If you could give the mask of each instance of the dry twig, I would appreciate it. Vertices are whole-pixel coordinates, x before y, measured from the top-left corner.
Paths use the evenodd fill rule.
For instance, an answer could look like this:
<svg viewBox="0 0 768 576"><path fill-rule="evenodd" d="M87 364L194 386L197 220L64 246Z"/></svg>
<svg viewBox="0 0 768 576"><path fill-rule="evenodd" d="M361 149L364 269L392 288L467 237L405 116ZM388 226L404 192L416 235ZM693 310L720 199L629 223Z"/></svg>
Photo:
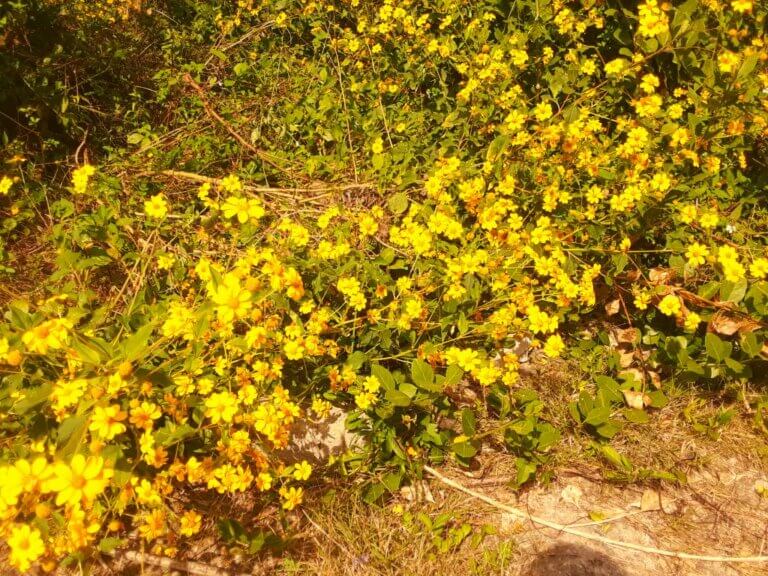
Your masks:
<svg viewBox="0 0 768 576"><path fill-rule="evenodd" d="M470 489L442 474L429 466L424 466L424 470L438 481L461 492L515 516L552 529L586 539L602 543L611 546L623 548L651 554L688 560L723 563L768 563L768 556L747 556L743 557L731 556L702 555L656 548L633 543L616 540L580 530L575 529L565 525L541 518L502 503L490 497Z"/></svg>
<svg viewBox="0 0 768 576"><path fill-rule="evenodd" d="M202 563L191 561L181 561L131 550L115 551L106 554L116 559L124 559L130 562L157 567L169 571L173 570L180 571L197 576L239 576L229 571L221 569Z"/></svg>

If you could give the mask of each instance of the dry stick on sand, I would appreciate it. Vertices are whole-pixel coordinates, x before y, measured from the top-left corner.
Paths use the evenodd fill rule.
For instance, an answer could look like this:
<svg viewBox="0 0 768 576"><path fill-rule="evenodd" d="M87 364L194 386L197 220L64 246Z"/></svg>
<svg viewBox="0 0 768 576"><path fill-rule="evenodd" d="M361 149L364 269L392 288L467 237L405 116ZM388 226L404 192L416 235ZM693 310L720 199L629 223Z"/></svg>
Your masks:
<svg viewBox="0 0 768 576"><path fill-rule="evenodd" d="M190 561L180 561L169 558L157 556L136 551L127 550L105 553L116 559L123 559L135 563L152 566L169 571L173 570L180 571L197 576L237 576L234 573L201 563Z"/></svg>
<svg viewBox="0 0 768 576"><path fill-rule="evenodd" d="M435 479L448 486L484 502L498 509L509 513L519 518L529 520L536 524L579 537L612 546L658 555L696 561L731 563L759 563L768 562L768 556L749 556L741 557L706 555L701 555L662 549L607 538L595 534L574 529L568 526L534 516L470 489L442 474L429 466L424 466L424 470Z"/></svg>

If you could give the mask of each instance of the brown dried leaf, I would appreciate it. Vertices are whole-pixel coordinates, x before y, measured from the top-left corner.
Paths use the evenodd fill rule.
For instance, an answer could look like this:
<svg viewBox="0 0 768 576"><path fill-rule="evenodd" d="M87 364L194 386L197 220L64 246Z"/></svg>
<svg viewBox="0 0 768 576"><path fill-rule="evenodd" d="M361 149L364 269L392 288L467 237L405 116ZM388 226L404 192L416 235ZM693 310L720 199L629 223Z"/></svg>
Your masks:
<svg viewBox="0 0 768 576"><path fill-rule="evenodd" d="M636 342L639 338L639 330L635 328L628 328L626 329L619 329L615 330L616 339L618 343L623 344L632 344Z"/></svg>
<svg viewBox="0 0 768 576"><path fill-rule="evenodd" d="M620 309L620 299L615 299L605 304L605 310L607 315L610 316L614 315L618 313Z"/></svg>
<svg viewBox="0 0 768 576"><path fill-rule="evenodd" d="M620 351L620 359L619 363L621 368L627 368L633 364L634 360L634 352L628 352Z"/></svg>
<svg viewBox="0 0 768 576"><path fill-rule="evenodd" d="M723 335L732 336L738 332L740 334L752 332L760 327L759 323L749 318L736 318L727 314L728 313L720 309L712 318L709 324L708 331Z"/></svg>
<svg viewBox="0 0 768 576"><path fill-rule="evenodd" d="M643 511L649 511L658 510L662 509L661 499L660 495L657 491L650 489L646 489L643 493L641 498L640 509Z"/></svg>
<svg viewBox="0 0 768 576"><path fill-rule="evenodd" d="M628 407L635 409L642 410L644 407L644 403L643 394L644 393L630 390L624 390L623 393L625 401Z"/></svg>
<svg viewBox="0 0 768 576"><path fill-rule="evenodd" d="M659 389L661 388L661 382L660 375L656 372L652 371L648 371L648 375L651 383L654 387L654 388Z"/></svg>
<svg viewBox="0 0 768 576"><path fill-rule="evenodd" d="M652 284L657 285L668 285L675 275L674 270L667 268L654 268L649 271L649 279Z"/></svg>

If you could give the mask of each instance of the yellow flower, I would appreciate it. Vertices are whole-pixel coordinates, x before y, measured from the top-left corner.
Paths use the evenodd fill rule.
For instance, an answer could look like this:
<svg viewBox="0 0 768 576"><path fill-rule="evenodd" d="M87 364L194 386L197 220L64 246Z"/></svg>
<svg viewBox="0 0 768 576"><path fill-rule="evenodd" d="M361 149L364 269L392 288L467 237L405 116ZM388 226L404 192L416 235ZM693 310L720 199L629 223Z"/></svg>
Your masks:
<svg viewBox="0 0 768 576"><path fill-rule="evenodd" d="M533 334L554 332L557 328L559 323L557 316L551 316L539 309L535 304L526 309L529 322L529 328Z"/></svg>
<svg viewBox="0 0 768 576"><path fill-rule="evenodd" d="M261 491L266 491L271 489L273 481L272 477L269 473L265 472L260 472L256 478L256 484L257 488Z"/></svg>
<svg viewBox="0 0 768 576"><path fill-rule="evenodd" d="M127 416L121 409L119 405L110 405L105 407L97 406L94 410L89 429L97 434L101 439L109 440L126 431L126 427L123 423Z"/></svg>
<svg viewBox="0 0 768 576"><path fill-rule="evenodd" d="M144 522L139 528L139 532L144 539L148 541L151 541L161 537L166 533L165 516L165 512L161 507L150 512L143 517Z"/></svg>
<svg viewBox="0 0 768 576"><path fill-rule="evenodd" d="M670 316L676 316L680 314L681 310L681 304L680 299L676 296L672 294L668 294L659 302L658 307L659 311L663 314Z"/></svg>
<svg viewBox="0 0 768 576"><path fill-rule="evenodd" d="M554 334L548 337L543 348L544 353L548 356L553 358L559 356L565 348L565 344L559 334Z"/></svg>
<svg viewBox="0 0 768 576"><path fill-rule="evenodd" d="M72 323L65 319L54 319L45 322L25 332L21 339L31 353L46 354L49 348L56 349L62 348L69 341L69 332L72 327Z"/></svg>
<svg viewBox="0 0 768 576"><path fill-rule="evenodd" d="M225 391L213 394L205 401L206 410L205 415L210 418L212 423L215 424L221 421L226 422L231 422L239 410L237 397L230 392Z"/></svg>
<svg viewBox="0 0 768 576"><path fill-rule="evenodd" d="M718 69L723 73L729 73L734 72L740 60L740 55L731 51L725 50L718 55Z"/></svg>
<svg viewBox="0 0 768 576"><path fill-rule="evenodd" d="M79 505L82 501L91 502L106 489L113 471L104 467L104 461L102 457L92 456L87 459L81 454L76 454L69 464L60 461L55 465L53 478L47 483L46 490L56 492L57 496L55 501L57 505L66 504L72 506Z"/></svg>
<svg viewBox="0 0 768 576"><path fill-rule="evenodd" d="M24 490L24 474L16 466L2 466L0 469L0 512L5 512L8 508L12 508L18 504L19 497Z"/></svg>
<svg viewBox="0 0 768 576"><path fill-rule="evenodd" d="M312 472L312 468L310 464L306 461L302 461L301 463L295 465L293 472L293 478L298 481L304 481L308 480Z"/></svg>
<svg viewBox="0 0 768 576"><path fill-rule="evenodd" d="M45 553L45 546L40 533L37 529L33 528L26 524L21 524L13 527L8 538L7 543L10 549L10 561L11 565L21 572L26 572L32 565L37 560Z"/></svg>
<svg viewBox="0 0 768 576"><path fill-rule="evenodd" d="M691 332L695 332L701 322L701 318L698 313L693 312L689 312L685 318L684 323L684 327L686 331Z"/></svg>
<svg viewBox="0 0 768 576"><path fill-rule="evenodd" d="M243 190L243 185L238 176L234 175L229 175L221 180L219 187L224 191L229 193L234 194L238 193Z"/></svg>
<svg viewBox="0 0 768 576"><path fill-rule="evenodd" d="M372 375L366 378L363 383L363 386L366 392L373 394L377 393L379 390L381 385L379 380L376 376Z"/></svg>
<svg viewBox="0 0 768 576"><path fill-rule="evenodd" d="M0 180L0 195L7 195L10 189L13 184L13 180L7 176L3 176Z"/></svg>
<svg viewBox="0 0 768 576"><path fill-rule="evenodd" d="M768 258L761 257L754 260L750 265L749 270L751 275L755 278L761 279L765 279L768 274Z"/></svg>
<svg viewBox="0 0 768 576"><path fill-rule="evenodd" d="M660 85L660 81L658 77L652 73L648 73L643 76L640 84L640 88L647 94L652 94Z"/></svg>
<svg viewBox="0 0 768 576"><path fill-rule="evenodd" d="M445 360L450 365L456 365L466 372L471 372L479 368L480 364L479 354L476 350L470 349L460 349L456 347L452 347L445 351Z"/></svg>
<svg viewBox="0 0 768 576"><path fill-rule="evenodd" d="M358 408L362 410L367 410L376 403L378 399L376 395L369 392L362 392L355 395L355 402Z"/></svg>
<svg viewBox="0 0 768 576"><path fill-rule="evenodd" d="M211 298L216 306L216 311L219 318L222 322L229 323L236 319L244 317L250 309L252 305L252 294L248 290L241 286L239 278L232 273L228 273L224 277L213 293Z"/></svg>
<svg viewBox="0 0 768 576"><path fill-rule="evenodd" d="M162 412L157 405L150 402L143 402L138 406L131 410L130 423L138 428L148 430L153 427L153 420L157 420L162 416Z"/></svg>
<svg viewBox="0 0 768 576"><path fill-rule="evenodd" d="M372 152L375 154L380 154L382 153L384 149L383 142L382 138L377 138L373 143L371 147Z"/></svg>
<svg viewBox="0 0 768 576"><path fill-rule="evenodd" d="M260 200L253 198L247 198L235 196L231 196L225 201L221 207L222 212L226 218L236 218L240 224L244 224L249 221L253 220L257 220L261 218L265 215L265 210Z"/></svg>
<svg viewBox="0 0 768 576"><path fill-rule="evenodd" d="M732 0L731 6L735 11L740 13L751 12L753 8L753 0Z"/></svg>
<svg viewBox="0 0 768 576"><path fill-rule="evenodd" d="M303 488L289 487L291 488L282 487L279 491L280 496L283 498L282 508L286 510L292 510L297 506L301 504L303 500Z"/></svg>
<svg viewBox="0 0 768 576"><path fill-rule="evenodd" d="M163 193L158 194L153 196L148 200L145 201L144 208L145 213L148 217L160 219L165 218L168 212L168 205Z"/></svg>
<svg viewBox="0 0 768 576"><path fill-rule="evenodd" d="M688 247L685 255L690 266L694 268L705 263L706 259L709 255L709 249L704 245L695 242Z"/></svg>
<svg viewBox="0 0 768 576"><path fill-rule="evenodd" d="M605 64L604 69L606 75L611 76L616 76L621 74L628 68L630 63L625 59L621 58L617 58Z"/></svg>
<svg viewBox="0 0 768 576"><path fill-rule="evenodd" d="M719 216L715 211L710 211L701 215L699 219L699 224L702 228L707 229L715 228L719 222Z"/></svg>
<svg viewBox="0 0 768 576"><path fill-rule="evenodd" d="M668 20L667 16L659 5L657 0L647 0L645 4L638 6L638 17L639 21L638 32L643 36L647 38L653 37L668 30Z"/></svg>
<svg viewBox="0 0 768 576"><path fill-rule="evenodd" d="M184 536L192 536L196 534L200 531L202 523L202 516L193 510L188 510L182 515L180 522L180 534Z"/></svg>
<svg viewBox="0 0 768 576"><path fill-rule="evenodd" d="M82 194L86 192L90 177L94 175L96 171L96 167L86 164L73 171L72 176L73 191L77 194Z"/></svg>
<svg viewBox="0 0 768 576"><path fill-rule="evenodd" d="M311 409L318 418L327 418L330 414L331 410L331 406L330 402L319 397L315 396L312 401Z"/></svg>
<svg viewBox="0 0 768 576"><path fill-rule="evenodd" d="M534 114L538 121L542 122L552 117L553 113L551 104L544 102L540 102L534 109Z"/></svg>

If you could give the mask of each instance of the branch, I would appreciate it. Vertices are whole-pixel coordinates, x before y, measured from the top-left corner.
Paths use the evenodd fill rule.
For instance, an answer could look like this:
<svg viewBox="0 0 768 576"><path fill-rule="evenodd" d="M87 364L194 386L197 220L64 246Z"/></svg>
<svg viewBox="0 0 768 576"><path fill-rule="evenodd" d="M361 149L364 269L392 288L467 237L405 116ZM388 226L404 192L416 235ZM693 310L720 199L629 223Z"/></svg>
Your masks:
<svg viewBox="0 0 768 576"><path fill-rule="evenodd" d="M124 559L130 562L145 565L153 566L170 571L174 570L181 571L196 576L237 576L234 573L205 564L192 561L181 561L131 550L109 552L105 554L115 559Z"/></svg>
<svg viewBox="0 0 768 576"><path fill-rule="evenodd" d="M700 555L656 548L612 539L575 529L571 527L537 517L515 508L504 504L483 494L470 489L455 481L450 479L428 466L423 466L426 472L440 482L461 492L515 516L549 528L575 536L613 546L651 554L689 560L722 563L759 563L768 562L768 556L724 556Z"/></svg>
<svg viewBox="0 0 768 576"><path fill-rule="evenodd" d="M183 76L183 80L195 90L200 98L205 112L214 119L232 135L242 146L250 151L263 161L273 167L283 172L288 172L270 158L270 154L256 147L249 142L225 121L210 105L207 100L205 92L201 86L187 73Z"/></svg>

